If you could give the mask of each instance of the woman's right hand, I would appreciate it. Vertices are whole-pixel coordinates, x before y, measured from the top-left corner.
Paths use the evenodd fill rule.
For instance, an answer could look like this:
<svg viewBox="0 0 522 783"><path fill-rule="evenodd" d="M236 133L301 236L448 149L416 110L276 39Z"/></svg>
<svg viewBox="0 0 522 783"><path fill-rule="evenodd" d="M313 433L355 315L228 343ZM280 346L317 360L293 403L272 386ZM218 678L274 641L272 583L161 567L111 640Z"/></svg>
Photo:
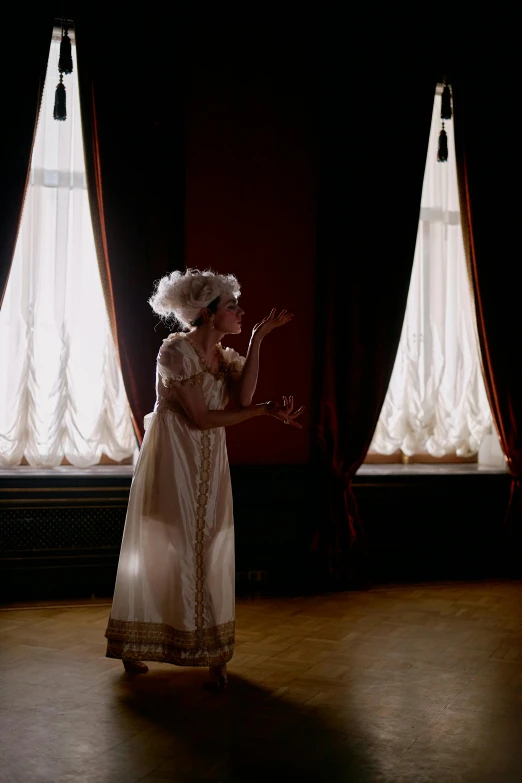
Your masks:
<svg viewBox="0 0 522 783"><path fill-rule="evenodd" d="M304 410L304 405L295 411L294 410L294 400L292 395L288 397L284 396L282 405L279 403L274 401L267 403L267 413L275 418L282 420L284 423L300 429L302 429L302 425L294 420L301 415Z"/></svg>
<svg viewBox="0 0 522 783"><path fill-rule="evenodd" d="M294 314L283 309L280 314L276 317L276 309L272 308L271 313L253 327L251 341L260 343L264 338L268 334L274 329L282 326L288 323L292 320Z"/></svg>

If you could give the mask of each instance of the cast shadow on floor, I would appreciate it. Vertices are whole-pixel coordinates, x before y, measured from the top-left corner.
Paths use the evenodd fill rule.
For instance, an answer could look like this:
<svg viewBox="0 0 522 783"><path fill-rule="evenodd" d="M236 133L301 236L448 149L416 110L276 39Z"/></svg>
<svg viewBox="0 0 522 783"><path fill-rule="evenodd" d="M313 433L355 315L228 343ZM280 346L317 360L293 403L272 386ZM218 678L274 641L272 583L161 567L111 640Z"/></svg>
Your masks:
<svg viewBox="0 0 522 783"><path fill-rule="evenodd" d="M350 713L349 704L329 720L324 713L320 716L318 710L284 700L284 694L275 695L263 687L238 676L229 675L230 689L221 695L204 691L205 670L170 670L166 668L135 677L122 676L120 683L114 683L120 712L126 717L139 718L141 724L150 726L129 742L129 752L159 754L165 759L154 772L143 778L144 782L175 780L184 783L203 781L219 783L266 783L270 778L330 783L353 780L359 783L375 783L384 779L372 762L357 731L356 715Z"/></svg>

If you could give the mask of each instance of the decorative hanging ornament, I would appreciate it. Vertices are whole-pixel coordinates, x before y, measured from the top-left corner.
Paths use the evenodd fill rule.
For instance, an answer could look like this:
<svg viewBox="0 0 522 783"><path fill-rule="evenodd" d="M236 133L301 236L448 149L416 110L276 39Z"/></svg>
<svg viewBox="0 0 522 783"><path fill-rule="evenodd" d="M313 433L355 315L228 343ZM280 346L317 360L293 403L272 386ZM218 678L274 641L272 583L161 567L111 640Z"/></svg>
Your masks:
<svg viewBox="0 0 522 783"><path fill-rule="evenodd" d="M449 85L445 82L442 94L441 105L441 120L452 120L452 115L451 94Z"/></svg>
<svg viewBox="0 0 522 783"><path fill-rule="evenodd" d="M448 158L448 141L444 121L452 120L451 89L445 77L443 80L443 89L441 99L441 114L442 126L439 136L438 153L437 158L438 162L447 162Z"/></svg>
<svg viewBox="0 0 522 783"><path fill-rule="evenodd" d="M66 106L66 91L63 82L63 74L60 74L60 81L56 87L54 109L54 113L53 115L55 120L65 121L67 117Z"/></svg>
<svg viewBox="0 0 522 783"><path fill-rule="evenodd" d="M54 111L53 116L55 120L65 121L67 117L66 104L66 89L63 83L63 74L72 74L73 68L71 45L71 41L68 35L67 26L62 19L62 35L58 65L58 69L60 74L60 80L56 88L55 96Z"/></svg>
<svg viewBox="0 0 522 783"><path fill-rule="evenodd" d="M437 160L440 162L447 162L448 158L448 149L447 134L444 127L444 122L442 122L442 128L440 132L439 137L438 153Z"/></svg>
<svg viewBox="0 0 522 783"><path fill-rule="evenodd" d="M66 26L62 34L62 39L60 45L60 52L58 66L59 73L71 74L73 70L73 66L71 48L71 42L68 33L67 27Z"/></svg>

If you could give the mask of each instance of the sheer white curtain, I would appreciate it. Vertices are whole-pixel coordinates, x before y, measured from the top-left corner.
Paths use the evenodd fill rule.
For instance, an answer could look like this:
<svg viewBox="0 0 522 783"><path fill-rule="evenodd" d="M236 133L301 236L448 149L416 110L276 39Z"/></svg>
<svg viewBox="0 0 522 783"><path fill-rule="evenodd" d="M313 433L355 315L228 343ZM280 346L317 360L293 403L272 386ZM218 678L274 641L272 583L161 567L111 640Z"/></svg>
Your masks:
<svg viewBox="0 0 522 783"><path fill-rule="evenodd" d="M453 452L460 456L468 456L477 452L484 437L490 431L491 417L481 372L471 294L467 273L461 228L453 130L453 121L445 122L448 139L449 159L447 163L437 163L437 151L440 126L441 95L436 93L422 195L419 227L406 313L398 352L390 384L370 450L382 454L390 454L400 449L406 455L427 452L437 458Z"/></svg>
<svg viewBox="0 0 522 783"><path fill-rule="evenodd" d="M63 122L53 120L54 93L59 76L57 69L60 34L53 36L23 215L11 272L0 316L0 466L16 466L25 457L31 466L58 466L64 457L75 466L84 467L98 463L102 453L117 461L132 455L136 445L127 402L106 312L96 258L87 193L81 128L74 38L71 32L74 73L64 77L67 93L67 120Z"/></svg>

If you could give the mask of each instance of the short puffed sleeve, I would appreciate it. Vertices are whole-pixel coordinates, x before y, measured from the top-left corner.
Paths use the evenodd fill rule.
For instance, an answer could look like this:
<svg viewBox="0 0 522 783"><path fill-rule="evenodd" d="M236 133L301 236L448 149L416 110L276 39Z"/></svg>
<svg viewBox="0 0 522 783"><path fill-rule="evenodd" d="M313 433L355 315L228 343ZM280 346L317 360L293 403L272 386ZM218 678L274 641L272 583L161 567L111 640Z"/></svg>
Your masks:
<svg viewBox="0 0 522 783"><path fill-rule="evenodd" d="M227 370L230 375L236 376L240 376L242 372L246 359L233 349L229 348L222 349L223 358L227 367Z"/></svg>
<svg viewBox="0 0 522 783"><path fill-rule="evenodd" d="M164 340L157 358L157 368L163 384L166 388L179 387L187 384L194 385L202 382L204 374L194 353L183 337L174 335Z"/></svg>

